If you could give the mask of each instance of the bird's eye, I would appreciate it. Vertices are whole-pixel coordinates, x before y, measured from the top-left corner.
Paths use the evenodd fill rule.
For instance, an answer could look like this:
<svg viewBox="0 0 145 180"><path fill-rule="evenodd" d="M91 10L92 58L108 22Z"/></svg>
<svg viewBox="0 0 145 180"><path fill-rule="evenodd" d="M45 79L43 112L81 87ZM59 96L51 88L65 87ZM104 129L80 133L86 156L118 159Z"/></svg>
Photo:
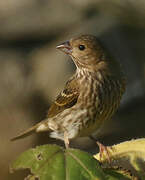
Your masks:
<svg viewBox="0 0 145 180"><path fill-rule="evenodd" d="M81 51L85 49L85 46L83 45L79 45L79 48Z"/></svg>

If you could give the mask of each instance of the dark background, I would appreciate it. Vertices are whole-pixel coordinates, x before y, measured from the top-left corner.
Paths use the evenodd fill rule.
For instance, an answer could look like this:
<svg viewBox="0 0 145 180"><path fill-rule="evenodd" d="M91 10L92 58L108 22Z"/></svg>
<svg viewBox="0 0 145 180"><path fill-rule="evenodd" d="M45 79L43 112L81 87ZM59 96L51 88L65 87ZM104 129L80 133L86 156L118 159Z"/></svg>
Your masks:
<svg viewBox="0 0 145 180"><path fill-rule="evenodd" d="M104 145L110 145L134 138L145 137L145 0L119 0L121 1L111 0L55 0L1 0L0 3L0 179L5 180L16 180L24 179L24 175L19 172L13 174L9 174L8 170L10 162L16 158L19 154L29 148L34 147L39 144L49 143L53 141L48 138L48 133L38 134L16 142L10 142L9 139L30 126L41 120L46 116L48 107L58 93L63 87L65 82L72 74L74 70L74 66L68 57L55 49L56 45L66 40L75 35L82 33L93 34L97 36L122 65L127 78L127 89L122 101L120 108L113 118L113 121L109 122L107 126L103 128L98 138ZM81 143L83 149L93 152L98 148L90 141L86 140ZM77 142L73 144L77 147Z"/></svg>

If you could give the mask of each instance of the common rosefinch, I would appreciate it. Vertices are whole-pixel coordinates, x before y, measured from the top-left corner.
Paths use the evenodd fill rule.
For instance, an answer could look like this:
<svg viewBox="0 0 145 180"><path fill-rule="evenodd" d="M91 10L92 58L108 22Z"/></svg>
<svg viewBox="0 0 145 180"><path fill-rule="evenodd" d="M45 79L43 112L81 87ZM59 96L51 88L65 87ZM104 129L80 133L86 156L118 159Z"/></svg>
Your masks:
<svg viewBox="0 0 145 180"><path fill-rule="evenodd" d="M81 36L73 38L68 41L57 46L57 50L58 49L69 55L72 59L76 66L76 71L74 75L68 80L62 92L58 96L54 102L51 106L48 112L48 118L35 125L18 136L14 137L12 141L25 136L34 132L38 132L49 131L50 137L63 140L67 148L69 144L69 140L79 137L86 136L91 136L95 131L99 130L101 126L106 120L110 119L118 107L123 93L125 89L125 84L124 77L121 70L120 66L114 58L110 56L102 46L95 36L89 35L81 35Z"/></svg>

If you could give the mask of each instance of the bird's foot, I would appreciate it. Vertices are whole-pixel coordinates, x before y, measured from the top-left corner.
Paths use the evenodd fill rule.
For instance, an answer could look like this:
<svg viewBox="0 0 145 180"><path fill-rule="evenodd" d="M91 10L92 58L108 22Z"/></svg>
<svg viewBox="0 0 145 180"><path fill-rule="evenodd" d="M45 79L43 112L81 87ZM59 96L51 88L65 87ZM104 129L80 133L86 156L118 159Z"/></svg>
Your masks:
<svg viewBox="0 0 145 180"><path fill-rule="evenodd" d="M103 155L106 155L106 157L109 163L111 163L111 157L110 157L110 152L109 152L109 149L112 149L112 147L107 147L107 146L105 146L99 142L97 141L96 143L97 143L98 146L99 146L99 151L100 151L100 162L102 159L103 158ZM104 154L105 153L105 154Z"/></svg>

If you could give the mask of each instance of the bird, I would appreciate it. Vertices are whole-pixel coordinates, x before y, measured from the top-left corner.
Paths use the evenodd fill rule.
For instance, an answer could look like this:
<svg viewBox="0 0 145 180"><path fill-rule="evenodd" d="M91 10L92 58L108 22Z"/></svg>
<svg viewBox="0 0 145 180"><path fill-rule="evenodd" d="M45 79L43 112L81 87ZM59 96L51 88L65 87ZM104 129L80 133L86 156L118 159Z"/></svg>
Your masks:
<svg viewBox="0 0 145 180"><path fill-rule="evenodd" d="M98 132L101 128L104 123L109 120L118 108L123 94L124 94L126 85L125 77L120 64L105 48L101 42L96 36L92 35L85 35L79 35L72 38L70 40L60 44L56 48L59 50L70 56L74 63L76 67L76 71L75 72L66 83L64 88L56 98L50 107L48 111L46 119L43 120L27 130L15 137L11 139L13 141L17 139L22 138L35 132L37 133L41 132L48 131L51 138L59 139L63 141L67 149L71 140L80 137L91 137L94 132Z"/></svg>

